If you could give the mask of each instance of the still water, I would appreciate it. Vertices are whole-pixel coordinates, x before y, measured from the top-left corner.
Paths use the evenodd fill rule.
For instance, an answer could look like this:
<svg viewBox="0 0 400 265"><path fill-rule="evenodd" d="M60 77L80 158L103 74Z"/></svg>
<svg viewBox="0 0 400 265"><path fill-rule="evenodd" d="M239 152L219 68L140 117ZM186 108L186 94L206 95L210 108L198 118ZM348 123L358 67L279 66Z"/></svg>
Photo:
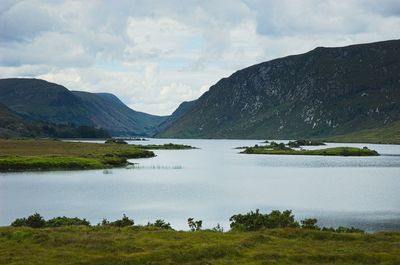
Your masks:
<svg viewBox="0 0 400 265"><path fill-rule="evenodd" d="M0 173L0 225L9 225L15 218L27 216L37 211L46 218L58 216L85 217L95 224L105 218L113 220L121 217L123 213L134 219L136 224L143 224L160 218L170 222L175 229L187 229L187 218L202 219L204 228L212 228L218 223L229 230L229 217L234 214L247 212L258 208L263 211L292 209L297 220L306 217L317 217L319 226L354 226L370 231L400 229L400 145L345 144L347 146L369 147L376 150L382 155L378 157L343 157L252 155L239 154L235 147L259 144L258 140L185 140L152 139L144 142L129 142L134 144L167 143L171 142L192 145L201 149L191 150L156 150L157 157L153 158L130 160L135 163L135 167L106 170L42 172ZM343 146L344 144L330 144L327 146Z"/></svg>

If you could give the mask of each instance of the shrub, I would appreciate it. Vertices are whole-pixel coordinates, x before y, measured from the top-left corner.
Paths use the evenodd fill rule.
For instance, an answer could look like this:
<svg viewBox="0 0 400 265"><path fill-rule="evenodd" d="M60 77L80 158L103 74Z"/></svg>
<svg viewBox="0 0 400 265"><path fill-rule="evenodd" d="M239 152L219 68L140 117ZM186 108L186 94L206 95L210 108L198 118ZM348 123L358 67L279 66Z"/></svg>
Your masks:
<svg viewBox="0 0 400 265"><path fill-rule="evenodd" d="M121 227L132 226L134 225L134 221L133 219L129 219L124 213L122 219L119 219L115 221L107 223L111 226Z"/></svg>
<svg viewBox="0 0 400 265"><path fill-rule="evenodd" d="M231 223L230 227L234 230L253 231L266 228L274 228L295 227L299 227L299 224L295 221L291 211L287 210L281 212L277 210L273 210L270 214L261 214L258 209L254 212L252 211L246 214L240 214L234 215L229 219Z"/></svg>
<svg viewBox="0 0 400 265"><path fill-rule="evenodd" d="M11 226L17 227L26 226L27 226L27 219L25 218L17 218L13 223L12 221Z"/></svg>
<svg viewBox="0 0 400 265"><path fill-rule="evenodd" d="M18 218L10 225L15 226L26 226L34 228L40 228L45 226L46 222L40 214L36 213L32 215L31 215L27 218Z"/></svg>
<svg viewBox="0 0 400 265"><path fill-rule="evenodd" d="M202 220L195 221L194 218L188 218L188 224L191 231L197 231L201 230L202 226Z"/></svg>
<svg viewBox="0 0 400 265"><path fill-rule="evenodd" d="M352 227L348 228L349 227L345 227L339 226L335 231L335 232L344 233L364 233L364 230Z"/></svg>
<svg viewBox="0 0 400 265"><path fill-rule="evenodd" d="M86 218L82 219L76 217L72 218L67 217L63 216L64 217L56 217L51 219L46 222L46 226L49 227L55 227L66 226L79 225L90 226L90 222L85 219Z"/></svg>
<svg viewBox="0 0 400 265"><path fill-rule="evenodd" d="M148 222L147 226L150 227L155 227L163 229L172 229L171 225L169 224L171 223L166 223L164 220L158 219L153 223Z"/></svg>
<svg viewBox="0 0 400 265"><path fill-rule="evenodd" d="M224 230L222 226L218 223L217 224L214 228L211 229L216 232L222 232L220 233L224 232Z"/></svg>
<svg viewBox="0 0 400 265"><path fill-rule="evenodd" d="M307 229L319 229L319 227L315 224L317 223L317 219L313 218L307 218L303 220L301 220L301 227Z"/></svg>

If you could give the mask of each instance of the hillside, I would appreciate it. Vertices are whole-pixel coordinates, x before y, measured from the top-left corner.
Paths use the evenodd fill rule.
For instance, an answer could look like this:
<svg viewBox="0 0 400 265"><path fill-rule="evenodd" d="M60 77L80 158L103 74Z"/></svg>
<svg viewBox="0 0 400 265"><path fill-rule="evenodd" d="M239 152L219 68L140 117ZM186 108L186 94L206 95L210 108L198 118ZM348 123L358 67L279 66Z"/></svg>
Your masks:
<svg viewBox="0 0 400 265"><path fill-rule="evenodd" d="M162 117L134 111L122 103L118 98L111 94L101 93L98 94L85 92L71 91L60 85L37 79L12 78L8 79L0 79L0 102L6 106L24 119L35 121L66 125L85 126L89 126L103 129L114 135L149 135L153 128L163 121L166 117Z"/></svg>
<svg viewBox="0 0 400 265"><path fill-rule="evenodd" d="M22 117L4 105L0 103L0 138L8 138L31 137L40 137L63 138L106 138L111 136L106 131L88 126L80 126L57 124L49 122L37 121L33 121Z"/></svg>
<svg viewBox="0 0 400 265"><path fill-rule="evenodd" d="M387 41L336 48L318 48L306 53L273 60L252 66L236 72L229 77L222 79L199 98L189 111L158 135L162 137L195 138L257 138L264 139L325 138L336 135L344 135L359 131L379 128L400 120L400 40Z"/></svg>
<svg viewBox="0 0 400 265"><path fill-rule="evenodd" d="M29 125L19 116L4 105L0 103L0 137L2 138L16 136L22 136L28 134L29 129Z"/></svg>
<svg viewBox="0 0 400 265"><path fill-rule="evenodd" d="M186 101L180 104L176 110L166 119L155 128L153 133L156 135L157 134L165 130L170 127L173 123L182 117L188 110L192 108L196 101L194 100L192 101Z"/></svg>
<svg viewBox="0 0 400 265"><path fill-rule="evenodd" d="M167 118L165 117L152 115L132 110L123 103L115 96L113 94L105 93L92 93L76 91L72 91L73 94L83 101L86 109L90 114L91 120L96 126L103 128L115 135L146 135L148 136L152 129Z"/></svg>

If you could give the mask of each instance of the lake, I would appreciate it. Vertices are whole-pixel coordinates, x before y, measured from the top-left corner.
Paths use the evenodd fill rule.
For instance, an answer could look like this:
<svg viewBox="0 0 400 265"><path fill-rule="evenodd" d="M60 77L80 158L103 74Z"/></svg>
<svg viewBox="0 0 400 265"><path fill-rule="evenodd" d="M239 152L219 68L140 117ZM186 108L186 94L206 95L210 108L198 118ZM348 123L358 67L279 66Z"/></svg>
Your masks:
<svg viewBox="0 0 400 265"><path fill-rule="evenodd" d="M111 221L121 217L123 213L134 219L136 224L143 224L160 218L170 222L175 229L187 229L187 218L191 217L203 220L203 227L212 228L218 223L229 230L229 216L258 209L265 213L275 209L283 210L292 209L297 220L307 217L317 217L319 226L353 226L370 231L400 229L400 145L350 144L328 144L328 146L367 146L378 151L382 155L378 157L327 157L319 156L251 155L241 154L234 147L261 144L256 140L227 140L152 139L142 142L129 142L134 144L169 143L187 144L200 148L193 150L155 150L157 157L130 161L136 163L134 167L102 170L7 173L0 174L0 225L9 225L16 217L25 217L37 211L47 219L56 216L85 217L95 224L106 218Z"/></svg>

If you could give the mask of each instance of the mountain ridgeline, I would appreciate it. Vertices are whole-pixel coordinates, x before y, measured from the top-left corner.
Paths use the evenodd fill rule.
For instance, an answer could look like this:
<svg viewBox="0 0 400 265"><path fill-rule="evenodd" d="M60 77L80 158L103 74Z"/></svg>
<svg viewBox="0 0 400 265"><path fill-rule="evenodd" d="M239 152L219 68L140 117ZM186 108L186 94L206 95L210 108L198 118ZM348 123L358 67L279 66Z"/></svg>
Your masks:
<svg viewBox="0 0 400 265"><path fill-rule="evenodd" d="M104 130L113 135L118 135L137 136L135 135L148 136L153 131L155 127L164 121L166 117L157 116L135 111L131 109L121 102L118 98L111 94L105 93L92 93L76 91L70 91L66 88L62 86L42 80L36 79L10 78L12 79L0 79L0 103L4 105L3 112L8 111L13 113L13 117L19 117L13 122L9 121L3 131L13 136L12 131L16 132L16 136L22 135L12 128L21 127L21 124L29 125L43 123L53 126L78 128L83 126L83 128L91 127ZM24 132L22 136L26 136L25 130L23 128L19 131ZM34 134L41 137L44 133Z"/></svg>
<svg viewBox="0 0 400 265"><path fill-rule="evenodd" d="M42 80L21 78L0 79L0 137L18 136L73 137L110 134L114 136L137 136L181 138L216 138L283 139L315 138L339 141L400 142L400 40L387 41L336 48L317 48L304 54L290 56L269 61L248 67L220 80L197 100L182 103L171 116L157 116L132 110L112 94L71 91L62 86Z"/></svg>
<svg viewBox="0 0 400 265"><path fill-rule="evenodd" d="M271 139L320 138L350 134L356 138L358 131L365 132L379 128L400 128L395 126L400 120L400 40L387 41L336 48L325 48L319 47L307 53L268 61L238 71L227 78L223 78L205 93L179 118L171 123L156 136L162 137L193 138L248 138ZM399 132L395 130L393 134L399 137Z"/></svg>

